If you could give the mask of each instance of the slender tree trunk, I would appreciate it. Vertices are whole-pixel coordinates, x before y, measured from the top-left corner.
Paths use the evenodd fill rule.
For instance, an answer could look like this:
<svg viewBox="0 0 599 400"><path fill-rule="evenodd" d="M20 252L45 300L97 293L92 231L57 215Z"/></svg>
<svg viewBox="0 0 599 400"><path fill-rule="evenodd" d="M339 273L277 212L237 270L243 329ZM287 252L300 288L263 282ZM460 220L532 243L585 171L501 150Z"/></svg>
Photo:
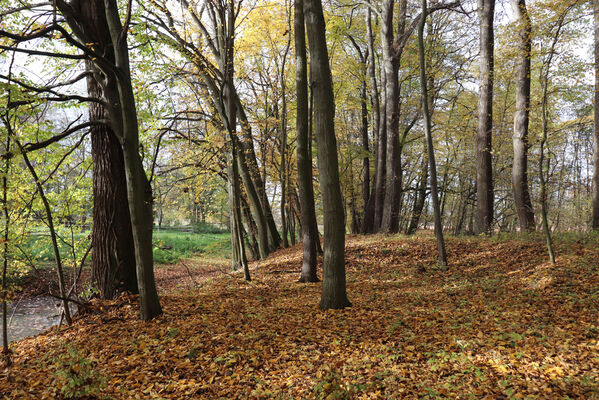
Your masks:
<svg viewBox="0 0 599 400"><path fill-rule="evenodd" d="M68 325L72 325L72 320L70 312L68 300L66 296L66 292L63 268L62 261L59 250L57 236L53 221L52 211L44 190L36 172L21 144L17 140L17 144L22 154L23 159L34 181L43 204L47 219L47 223L50 233L55 260L59 287L59 294L62 301L65 319Z"/></svg>
<svg viewBox="0 0 599 400"><path fill-rule="evenodd" d="M262 213L266 221L266 225L268 232L269 246L271 250L278 248L281 242L281 238L277 229L272 212L272 209L266 193L264 180L262 178L258 165L254 147L250 124L237 94L235 94L237 110L242 133L242 138L239 142L240 152L240 158L244 160L254 185L254 189L262 207ZM249 195L251 188L248 192L249 182L246 186L244 177L244 184ZM244 172L242 168L242 177Z"/></svg>
<svg viewBox="0 0 599 400"><path fill-rule="evenodd" d="M287 145L287 109L284 76L284 66L287 52L289 48L289 43L288 41L281 69L281 84L282 100L280 122L281 145L280 150L281 156L280 171L281 193L280 211L281 219L281 225L283 244L285 248L289 247L288 236L288 230L286 213L287 181L286 159Z"/></svg>
<svg viewBox="0 0 599 400"><path fill-rule="evenodd" d="M550 69L556 47L566 14L564 12L558 21L557 30L553 39L546 64L541 66L540 76L540 80L542 87L542 99L541 103L542 111L542 135L540 143L539 165L540 185L541 216L542 220L543 231L546 241L550 263L555 266L555 257L551 234L548 221L547 198L547 184L545 176L545 147L548 137L548 99L549 95L548 90ZM550 160L548 157L547 162L547 171L549 174L550 168Z"/></svg>
<svg viewBox="0 0 599 400"><path fill-rule="evenodd" d="M492 228L494 195L493 190L492 154L493 96L494 70L494 29L493 25L495 0L478 0L478 4L480 24L480 86L478 108L477 153L477 197L476 234L490 233Z"/></svg>
<svg viewBox="0 0 599 400"><path fill-rule="evenodd" d="M124 160L120 143L111 128L105 125L97 125L90 128L91 132L93 171L93 192L94 206L93 211L94 221L92 231L92 243L93 255L91 263L92 282L100 292L100 296L104 299L112 299L120 292L126 290L134 293L138 293L137 279L135 265L134 246L129 208L121 206L127 203L127 193ZM101 98L101 89L97 83L101 72L88 61L87 69L92 75L87 80L88 93L90 97ZM108 117L103 106L96 102L89 102L89 108L90 120L104 120Z"/></svg>
<svg viewBox="0 0 599 400"><path fill-rule="evenodd" d="M439 257L439 262L441 266L447 266L447 259L443 233L443 228L440 209L437 185L437 175L434 151L431 128L431 121L429 107L426 71L426 64L424 54L425 50L423 37L427 14L427 0L422 0L422 17L419 25L418 38L420 76L422 91L422 102L423 114L425 122L425 133L427 145L427 150L430 168L431 186L431 196L433 204L435 234L437 242Z"/></svg>
<svg viewBox="0 0 599 400"><path fill-rule="evenodd" d="M248 197L249 209L256 225L257 241L260 259L265 259L270 252L271 248L269 240L269 232L266 218L249 170L246 161L246 157L243 150L239 144L240 143L239 139L235 136L236 143L238 144L237 148L240 150L236 152L238 161L237 164Z"/></svg>
<svg viewBox="0 0 599 400"><path fill-rule="evenodd" d="M416 193L416 197L414 203L412 214L409 226L407 230L407 234L411 234L415 233L418 227L423 210L426 197L426 191L428 180L428 172L429 166L428 158L425 154L422 159L421 174L418 187ZM424 147L427 147L426 142Z"/></svg>
<svg viewBox="0 0 599 400"><path fill-rule="evenodd" d="M387 107L386 82L384 68L381 68L381 86L382 90L381 99L380 117L378 141L376 151L376 165L375 186L374 225L373 233L380 230L383 213L384 204L385 188L387 177L386 163L387 143L387 138L386 111Z"/></svg>
<svg viewBox="0 0 599 400"><path fill-rule="evenodd" d="M594 26L594 52L595 62L594 66L595 72L595 84L594 107L594 136L593 159L594 172L593 173L593 178L592 212L592 229L597 230L599 229L599 0L593 0Z"/></svg>
<svg viewBox="0 0 599 400"><path fill-rule="evenodd" d="M530 97L531 51L531 22L527 12L525 0L511 0L511 4L520 26L519 42L518 81L516 92L516 110L514 118L514 127L513 138L514 156L512 174L512 183L514 194L516 210L520 221L520 227L522 231L531 231L535 230L534 213L530 196L528 180L528 155L529 141L528 137L529 123Z"/></svg>
<svg viewBox="0 0 599 400"><path fill-rule="evenodd" d="M303 0L294 0L294 19L296 66L297 114L296 120L297 142L297 160L299 200L301 217L302 255L302 264L300 282L317 282L317 246L318 236L315 225L316 220L312 179L312 158L310 150L309 116L306 45L305 38L304 7Z"/></svg>
<svg viewBox="0 0 599 400"><path fill-rule="evenodd" d="M8 177L10 173L10 165L11 161L10 157L6 157L4 172L2 179L2 186L3 190L2 197L2 206L4 218L3 247L2 283L2 353L5 366L9 366L12 364L10 354L8 339L7 304L8 287L7 282L7 275L9 252L10 216L8 204ZM5 153L10 153L11 149L11 141L10 135L6 135Z"/></svg>
<svg viewBox="0 0 599 400"><path fill-rule="evenodd" d="M237 157L236 134L237 116L235 92L233 79L234 75L234 61L235 11L234 0L227 1L226 16L226 33L224 80L225 80L224 93L225 105L228 117L227 126L227 130L229 135L230 147L229 177L233 202L233 207L232 211L236 230L236 238L239 248L241 267L243 268L245 280L250 282L249 268L245 252L245 244L243 240L240 201L239 172L235 161Z"/></svg>
<svg viewBox="0 0 599 400"><path fill-rule="evenodd" d="M366 23L368 43L368 75L371 85L372 120L373 132L372 136L375 141L374 147L376 150L380 139L380 103L378 87L376 76L376 66L375 64L376 56L374 44L374 37L372 27L372 12L370 7L367 7ZM372 233L374 230L375 208L376 187L378 166L378 158L375 154L375 173L374 180L368 200L365 204L364 218L362 226L362 233Z"/></svg>
<svg viewBox="0 0 599 400"><path fill-rule="evenodd" d="M363 154L362 159L362 191L363 209L366 209L370 195L370 151L369 147L368 124L367 93L366 82L366 78L365 77L361 84L360 92L361 106L361 145ZM365 220L365 214L362 219Z"/></svg>
<svg viewBox="0 0 599 400"><path fill-rule="evenodd" d="M324 215L324 241L323 281L320 308L325 309L342 309L351 305L346 293L345 258L344 250L345 236L343 205L340 186L336 138L335 134L334 117L335 110L332 81L326 39L326 31L321 0L305 0L304 11L309 42L311 59L310 66L312 85L314 92L314 123L318 146L318 161L320 184L323 199Z"/></svg>

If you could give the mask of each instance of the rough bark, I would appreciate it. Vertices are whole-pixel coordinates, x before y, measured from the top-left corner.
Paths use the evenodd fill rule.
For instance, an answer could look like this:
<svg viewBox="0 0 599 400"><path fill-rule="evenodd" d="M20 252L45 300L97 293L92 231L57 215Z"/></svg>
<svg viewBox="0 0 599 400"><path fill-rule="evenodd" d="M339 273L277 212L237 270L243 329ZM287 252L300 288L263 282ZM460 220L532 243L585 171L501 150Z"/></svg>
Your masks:
<svg viewBox="0 0 599 400"><path fill-rule="evenodd" d="M478 125L476 146L477 174L476 178L477 190L476 234L490 233L492 228L494 197L492 162L492 136L493 114L492 110L493 98L494 68L494 28L493 24L495 0L478 0L478 11L480 22L480 84L478 106Z"/></svg>
<svg viewBox="0 0 599 400"><path fill-rule="evenodd" d="M153 221L151 188L144 171L139 151L139 135L136 108L131 78L127 38L128 26L124 27L120 19L119 8L116 0L71 1L55 0L56 5L83 46L93 45L93 50L88 50L88 58L102 73L102 79L96 79L102 91L102 97L107 105L106 110L111 127L121 144L126 175L127 197L133 235L136 270L140 299L141 318L147 321L162 313L156 289L153 268L152 239L152 229ZM97 31L110 33L103 36Z"/></svg>
<svg viewBox="0 0 599 400"><path fill-rule="evenodd" d="M318 236L315 225L316 218L312 180L312 158L310 149L309 117L306 42L305 43L305 26L303 8L303 0L294 0L294 19L296 67L297 115L296 120L297 142L297 159L299 199L301 219L302 255L302 262L300 282L317 282L317 246Z"/></svg>
<svg viewBox="0 0 599 400"><path fill-rule="evenodd" d="M326 39L326 32L321 0L305 0L304 9L311 58L310 67L312 86L314 93L314 128L318 145L318 162L320 185L323 200L324 218L324 245L323 280L320 307L324 309L342 309L351 305L346 293L345 258L344 250L345 240L344 213L340 186L337 147L334 125L334 115L335 111L332 81Z"/></svg>
<svg viewBox="0 0 599 400"><path fill-rule="evenodd" d="M137 280L135 267L134 248L130 216L128 207L123 207L127 202L127 194L124 161L121 147L119 141L110 127L106 125L95 125L90 128L91 132L93 171L93 205L92 252L91 269L92 281L103 299L113 299L118 293L126 290L138 294ZM88 93L90 97L101 98L101 90L95 79L100 72L88 61L87 68L92 74L87 80ZM90 120L105 120L107 115L103 106L95 101L88 104Z"/></svg>
<svg viewBox="0 0 599 400"><path fill-rule="evenodd" d="M516 90L516 111L514 117L513 146L514 150L514 156L512 172L512 183L516 209L519 219L521 231L531 231L535 230L534 213L529 191L528 176L528 155L529 141L528 137L529 123L530 95L531 49L531 22L527 12L525 0L510 0L519 25L519 37L518 82Z"/></svg>

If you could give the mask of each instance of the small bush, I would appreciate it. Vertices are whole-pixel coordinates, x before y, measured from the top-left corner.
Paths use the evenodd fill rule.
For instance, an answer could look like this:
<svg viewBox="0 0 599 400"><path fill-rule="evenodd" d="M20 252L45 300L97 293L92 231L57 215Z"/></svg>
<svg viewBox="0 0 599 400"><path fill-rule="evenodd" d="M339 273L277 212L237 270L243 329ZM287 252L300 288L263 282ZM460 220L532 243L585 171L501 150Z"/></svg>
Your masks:
<svg viewBox="0 0 599 400"><path fill-rule="evenodd" d="M76 398L95 397L99 396L101 389L106 386L106 381L95 368L95 363L80 353L76 347L72 345L68 345L65 351L58 357L56 374L58 387L65 398L75 399Z"/></svg>

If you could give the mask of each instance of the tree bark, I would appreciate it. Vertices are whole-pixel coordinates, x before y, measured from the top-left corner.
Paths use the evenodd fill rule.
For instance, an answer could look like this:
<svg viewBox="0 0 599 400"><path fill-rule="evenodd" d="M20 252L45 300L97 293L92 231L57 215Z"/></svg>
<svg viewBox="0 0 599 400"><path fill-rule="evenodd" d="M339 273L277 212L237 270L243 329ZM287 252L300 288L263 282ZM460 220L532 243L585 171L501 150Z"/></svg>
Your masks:
<svg viewBox="0 0 599 400"><path fill-rule="evenodd" d="M594 172L593 173L592 216L592 229L597 230L599 229L599 0L593 0L594 28L594 57L595 61L594 65L595 73L595 84L594 107L594 136L593 159Z"/></svg>
<svg viewBox="0 0 599 400"><path fill-rule="evenodd" d="M324 217L324 242L323 281L320 305L321 309L342 309L351 305L346 293L345 258L344 250L345 240L344 213L340 185L338 161L334 122L335 104L334 106L333 88L326 41L326 31L321 0L305 0L304 9L311 59L310 66L312 86L314 93L314 125L318 146L318 161L320 184L323 199Z"/></svg>
<svg viewBox="0 0 599 400"><path fill-rule="evenodd" d="M298 186L301 218L302 256L302 262L300 282L317 282L317 246L318 236L315 225L316 220L313 187L312 182L312 159L310 148L309 117L306 46L305 37L304 7L303 0L294 0L294 19L296 67L297 115L296 119Z"/></svg>
<svg viewBox="0 0 599 400"><path fill-rule="evenodd" d="M134 246L129 209L121 205L127 204L127 193L124 162L121 146L112 129L105 125L95 125L90 128L91 134L93 170L93 205L92 252L91 268L92 282L99 291L101 299L112 299L120 292L125 290L138 294L138 287L135 267ZM101 89L97 83L100 71L88 61L87 68L92 75L86 79L89 97L102 98ZM96 102L89 102L90 120L104 120L108 117L103 106Z"/></svg>
<svg viewBox="0 0 599 400"><path fill-rule="evenodd" d="M420 177L413 208L412 215L409 226L407 230L408 235L414 234L418 228L419 223L424 207L426 196L426 191L428 180L428 158L425 154L423 157L421 169L421 175Z"/></svg>
<svg viewBox="0 0 599 400"><path fill-rule="evenodd" d="M394 45L395 39L393 27L394 17L394 0L384 0L382 6L382 14L381 33L383 45L383 66L385 77L385 108L387 145L385 159L386 176L381 224L380 231L394 233L398 231L399 225L399 206L401 194L402 179L401 160L401 146L399 134L399 87L398 74L400 65L401 53ZM400 0L398 38L404 34L407 9L407 0Z"/></svg>
<svg viewBox="0 0 599 400"><path fill-rule="evenodd" d="M495 0L478 0L478 11L480 22L480 83L478 107L477 154L477 174L476 178L477 192L476 234L491 233L493 219L494 191L493 186L492 153L493 99L494 69L494 14Z"/></svg>
<svg viewBox="0 0 599 400"><path fill-rule="evenodd" d="M438 248L439 262L442 267L447 266L447 259L443 231L437 185L437 175L434 151L431 128L431 121L429 107L426 71L426 65L424 53L425 51L423 37L427 14L427 0L422 0L422 17L420 21L418 33L419 62L420 70L420 76L422 91L422 103L423 115L425 122L425 132L430 170L431 190L431 196L433 204L435 234Z"/></svg>
<svg viewBox="0 0 599 400"><path fill-rule="evenodd" d="M368 43L368 75L371 85L371 93L370 95L372 107L372 121L374 144L376 150L379 142L380 128L380 102L377 79L376 78L376 67L375 63L376 57L374 43L374 37L372 27L372 12L370 7L367 7L366 23ZM362 227L362 233L372 233L374 230L375 208L376 187L377 177L376 172L378 169L378 158L375 153L375 174L373 182L371 186L371 192L368 197L368 201L364 205L365 209Z"/></svg>
<svg viewBox="0 0 599 400"><path fill-rule="evenodd" d="M516 92L516 111L514 117L514 127L513 138L514 156L512 174L512 183L516 209L519 219L521 231L535 231L534 213L530 196L528 180L528 155L529 141L528 137L529 123L530 95L531 49L531 22L527 12L525 0L511 0L512 7L519 24L519 39L518 82Z"/></svg>

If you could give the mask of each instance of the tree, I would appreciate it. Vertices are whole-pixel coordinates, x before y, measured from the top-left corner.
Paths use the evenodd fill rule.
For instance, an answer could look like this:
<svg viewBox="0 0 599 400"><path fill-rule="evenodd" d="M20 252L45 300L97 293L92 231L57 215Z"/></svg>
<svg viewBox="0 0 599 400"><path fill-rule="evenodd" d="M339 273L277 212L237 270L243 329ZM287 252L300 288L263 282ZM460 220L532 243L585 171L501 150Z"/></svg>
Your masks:
<svg viewBox="0 0 599 400"><path fill-rule="evenodd" d="M312 158L310 150L310 142L308 104L307 61L305 35L304 7L303 0L294 0L294 20L296 64L297 115L296 116L298 188L301 218L302 252L303 256L301 271L300 282L317 282L317 247L318 235L315 224L316 219L312 181Z"/></svg>
<svg viewBox="0 0 599 400"><path fill-rule="evenodd" d="M138 294L134 246L129 208L121 206L127 203L127 194L124 162L121 146L110 126L102 124L90 127L91 135L93 167L93 197L94 201L93 214L92 240L93 256L91 262L92 282L99 291L101 298L111 299L124 290ZM91 63L86 62L88 75L87 81L88 95L93 98L101 98L102 94L97 80L101 79L101 71ZM108 116L104 106L97 102L88 102L90 120L106 120ZM109 43L108 32L96 26L94 32L105 37L98 38L97 42ZM99 2L89 2L89 7L98 6Z"/></svg>
<svg viewBox="0 0 599 400"><path fill-rule="evenodd" d="M440 265L444 267L447 265L447 258L443 234L443 227L439 202L437 176L436 164L431 130L431 114L429 111L429 98L427 84L424 39L424 29L428 12L426 0L422 0L422 16L419 24L418 35L420 77L422 92L422 107L425 127L426 144L430 170L431 194L433 204L435 235L436 236Z"/></svg>
<svg viewBox="0 0 599 400"><path fill-rule="evenodd" d="M490 233L493 221L493 205L494 201L493 186L492 141L493 109L494 43L494 28L493 24L495 0L478 0L478 10L480 22L480 84L478 110L477 151L477 170L476 174L477 192L476 234Z"/></svg>
<svg viewBox="0 0 599 400"><path fill-rule="evenodd" d="M592 228L596 230L599 229L599 0L593 0L594 32L595 81L594 110L594 137L593 160L594 171L593 174L593 185L592 208Z"/></svg>
<svg viewBox="0 0 599 400"><path fill-rule="evenodd" d="M518 79L516 91L516 111L514 115L513 145L514 151L512 174L512 183L516 209L522 231L535 231L534 213L529 190L528 177L528 159L529 139L528 135L529 127L531 75L531 21L527 11L525 0L511 0L512 8L517 19L519 32L518 53Z"/></svg>
<svg viewBox="0 0 599 400"><path fill-rule="evenodd" d="M131 15L131 2L129 2L125 22L121 22L117 0L95 0L87 2L76 0L69 2L57 0L55 4L62 14L75 35L68 41L85 53L86 57L102 72L102 76L95 77L102 94L102 98L106 103L109 125L121 143L126 176L128 205L131 219L138 286L140 296L141 318L146 321L155 317L162 313L156 289L153 268L152 237L153 221L151 188L145 173L139 151L139 131L135 100L132 86L127 38ZM110 34L100 38L95 31L100 28ZM95 44L90 48L87 44ZM104 42L97 39L109 40Z"/></svg>
<svg viewBox="0 0 599 400"><path fill-rule="evenodd" d="M323 281L320 305L321 309L342 309L351 305L346 293L345 258L344 250L345 240L345 232L343 206L339 181L339 171L334 121L335 107L332 82L326 38L326 30L321 0L304 0L304 13L310 51L310 71L311 83L314 93L314 127L318 148L318 163L320 186L323 200L324 218L324 242Z"/></svg>

